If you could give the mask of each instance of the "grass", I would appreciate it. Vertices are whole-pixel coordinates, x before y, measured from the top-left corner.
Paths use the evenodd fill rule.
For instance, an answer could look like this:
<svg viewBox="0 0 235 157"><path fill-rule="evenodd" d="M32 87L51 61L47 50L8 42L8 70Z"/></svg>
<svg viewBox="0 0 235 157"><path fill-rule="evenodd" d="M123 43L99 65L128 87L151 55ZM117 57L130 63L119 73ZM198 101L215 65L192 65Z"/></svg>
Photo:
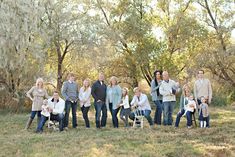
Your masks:
<svg viewBox="0 0 235 157"><path fill-rule="evenodd" d="M42 134L35 134L36 120L34 122L30 130L26 131L23 129L28 117L28 114L20 114L0 113L0 156L15 156L13 157L30 156L36 157L49 156L56 157L64 156L68 157L73 156L87 156L93 157L97 156L101 157L110 156L126 156L130 157L135 156L140 156L145 157L152 156L156 157L160 156L175 157L194 157L198 156L225 157L235 156L235 109L231 107L211 108L211 128L204 129L198 128L187 129L185 126L186 121L183 117L178 130L173 127L156 126L151 130L146 122L143 130L139 128L135 129L131 128L127 129L123 128L123 124L121 121L119 130L111 127L111 119L108 119L108 126L104 129L99 130L95 129L94 118L93 112L89 112L92 128L86 130L81 116L81 112L78 112L78 129L70 129L66 132L53 132L45 128L45 132Z"/></svg>

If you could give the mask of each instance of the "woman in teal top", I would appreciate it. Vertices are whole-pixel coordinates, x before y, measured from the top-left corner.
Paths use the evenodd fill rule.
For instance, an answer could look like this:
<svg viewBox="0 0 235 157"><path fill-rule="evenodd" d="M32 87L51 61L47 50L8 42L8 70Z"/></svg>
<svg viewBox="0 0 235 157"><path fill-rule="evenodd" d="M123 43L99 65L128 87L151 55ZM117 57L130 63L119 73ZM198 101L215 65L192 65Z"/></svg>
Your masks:
<svg viewBox="0 0 235 157"><path fill-rule="evenodd" d="M109 110L110 110L112 116L112 120L114 128L118 128L118 120L117 115L119 111L119 109L121 102L122 92L121 88L117 83L117 78L114 76L112 76L110 80L110 84L107 88L106 101L107 106L109 106Z"/></svg>

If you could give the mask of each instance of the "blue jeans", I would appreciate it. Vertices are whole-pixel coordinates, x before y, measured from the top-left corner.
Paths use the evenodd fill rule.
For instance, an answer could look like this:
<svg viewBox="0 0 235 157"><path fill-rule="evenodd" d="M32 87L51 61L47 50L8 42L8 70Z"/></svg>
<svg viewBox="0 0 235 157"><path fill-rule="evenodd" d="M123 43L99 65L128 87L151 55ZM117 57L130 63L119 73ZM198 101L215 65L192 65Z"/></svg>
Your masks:
<svg viewBox="0 0 235 157"><path fill-rule="evenodd" d="M118 128L118 120L117 115L119 111L119 108L112 110L112 116L113 126L114 128Z"/></svg>
<svg viewBox="0 0 235 157"><path fill-rule="evenodd" d="M140 111L143 116L144 114L144 117L149 121L147 122L151 125L153 125L153 123L152 118L150 114L151 114L151 110L142 110ZM129 117L131 120L134 120L135 116L135 114L136 113L132 112Z"/></svg>
<svg viewBox="0 0 235 157"><path fill-rule="evenodd" d="M89 128L90 128L90 125L88 117L88 112L90 107L91 106L87 107L82 106L81 109L85 123L86 127Z"/></svg>
<svg viewBox="0 0 235 157"><path fill-rule="evenodd" d="M192 126L192 116L193 112L187 111L186 114L187 122L187 126Z"/></svg>
<svg viewBox="0 0 235 157"><path fill-rule="evenodd" d="M96 120L96 126L97 128L104 127L106 126L107 116L107 111L106 104L103 102L95 102L95 108L96 112L95 116ZM102 113L102 118L101 115L101 111ZM100 119L101 116L101 121Z"/></svg>
<svg viewBox="0 0 235 157"><path fill-rule="evenodd" d="M63 119L64 115L62 113L57 115L50 114L50 120L55 120L59 122L59 130L62 131L63 131ZM36 131L38 132L43 131L43 127L45 123L48 119L49 118L42 115L41 118L40 122L39 123Z"/></svg>
<svg viewBox="0 0 235 157"><path fill-rule="evenodd" d="M31 111L31 113L30 118L33 119L34 119L36 114L37 114L37 117L40 118L41 118L41 111Z"/></svg>
<svg viewBox="0 0 235 157"><path fill-rule="evenodd" d="M131 110L130 108L124 109L124 107L122 107L120 114L120 118L124 121L125 125L125 127L129 127L128 119L130 114Z"/></svg>
<svg viewBox="0 0 235 157"><path fill-rule="evenodd" d="M75 102L73 103L67 100L65 102L65 112L64 123L64 127L68 127L69 119L70 108L72 108L72 124L73 128L76 128L77 126L77 119L76 115L77 107L77 102Z"/></svg>
<svg viewBox="0 0 235 157"><path fill-rule="evenodd" d="M175 125L175 127L178 127L180 122L181 117L184 115L185 111L184 109L180 109L182 110L178 112L177 115Z"/></svg>
<svg viewBox="0 0 235 157"><path fill-rule="evenodd" d="M161 125L162 113L163 104L162 106L162 100L158 100L154 101L154 102L156 106L156 109L154 119L154 123L160 125Z"/></svg>
<svg viewBox="0 0 235 157"><path fill-rule="evenodd" d="M206 127L210 127L209 120L210 122L210 116L208 116L208 118L206 120ZM198 105L202 104L201 103L201 100L199 99L197 99ZM198 114L199 112L199 107L198 109ZM199 125L200 127L200 123L199 121Z"/></svg>
<svg viewBox="0 0 235 157"><path fill-rule="evenodd" d="M171 101L167 102L163 102L163 106L164 110L163 114L164 112L163 117L164 119L163 124L166 125L172 125L173 120L172 116L174 108L176 102L174 101Z"/></svg>

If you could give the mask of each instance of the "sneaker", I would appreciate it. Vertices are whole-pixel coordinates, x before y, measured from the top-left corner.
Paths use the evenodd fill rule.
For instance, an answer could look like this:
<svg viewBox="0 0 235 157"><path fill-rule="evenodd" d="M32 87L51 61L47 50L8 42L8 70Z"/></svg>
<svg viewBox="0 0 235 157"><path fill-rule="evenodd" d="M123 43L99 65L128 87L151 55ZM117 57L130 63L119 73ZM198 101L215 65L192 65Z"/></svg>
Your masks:
<svg viewBox="0 0 235 157"><path fill-rule="evenodd" d="M191 129L193 127L191 126L187 126L188 129Z"/></svg>

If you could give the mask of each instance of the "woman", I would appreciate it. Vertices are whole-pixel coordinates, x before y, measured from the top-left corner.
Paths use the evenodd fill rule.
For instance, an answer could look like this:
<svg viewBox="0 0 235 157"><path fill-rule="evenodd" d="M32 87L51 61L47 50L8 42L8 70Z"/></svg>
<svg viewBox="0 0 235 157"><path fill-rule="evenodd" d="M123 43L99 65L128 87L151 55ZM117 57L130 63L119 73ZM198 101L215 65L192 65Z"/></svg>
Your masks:
<svg viewBox="0 0 235 157"><path fill-rule="evenodd" d="M159 88L160 86L162 81L161 76L161 71L157 70L154 73L154 78L151 83L151 91L152 101L155 103L156 107L155 115L154 119L154 123L158 125L161 125L162 111L163 108L162 103L162 94L161 96L159 92Z"/></svg>
<svg viewBox="0 0 235 157"><path fill-rule="evenodd" d="M118 120L117 115L119 111L119 106L121 102L122 92L121 88L117 83L117 78L114 76L113 75L110 79L110 84L107 88L106 105L108 105L110 110L112 113L112 119L114 128L118 128Z"/></svg>
<svg viewBox="0 0 235 157"><path fill-rule="evenodd" d="M183 86L182 93L180 100L180 110L177 114L175 125L175 127L178 127L180 122L181 117L184 115L186 110L189 98L191 94L190 88L188 84L186 84Z"/></svg>
<svg viewBox="0 0 235 157"><path fill-rule="evenodd" d="M37 118L39 124L40 121L42 108L43 102L43 101L46 97L48 99L49 97L46 90L45 91L44 86L43 80L42 78L38 78L36 82L36 86L34 86L26 93L28 98L29 97L32 101L33 102L32 104L32 108L31 115L28 120L26 125L25 129L28 129L30 126L36 114L37 114Z"/></svg>
<svg viewBox="0 0 235 157"><path fill-rule="evenodd" d="M88 116L88 112L91 105L90 98L91 94L91 90L90 83L89 79L85 79L83 83L83 87L80 89L79 94L80 105L83 116L85 122L86 128L90 128L90 125Z"/></svg>
<svg viewBox="0 0 235 157"><path fill-rule="evenodd" d="M120 117L123 121L125 123L125 127L129 127L128 119L131 111L129 101L128 92L128 88L124 87L122 91L122 103L120 105L122 108L120 113Z"/></svg>

